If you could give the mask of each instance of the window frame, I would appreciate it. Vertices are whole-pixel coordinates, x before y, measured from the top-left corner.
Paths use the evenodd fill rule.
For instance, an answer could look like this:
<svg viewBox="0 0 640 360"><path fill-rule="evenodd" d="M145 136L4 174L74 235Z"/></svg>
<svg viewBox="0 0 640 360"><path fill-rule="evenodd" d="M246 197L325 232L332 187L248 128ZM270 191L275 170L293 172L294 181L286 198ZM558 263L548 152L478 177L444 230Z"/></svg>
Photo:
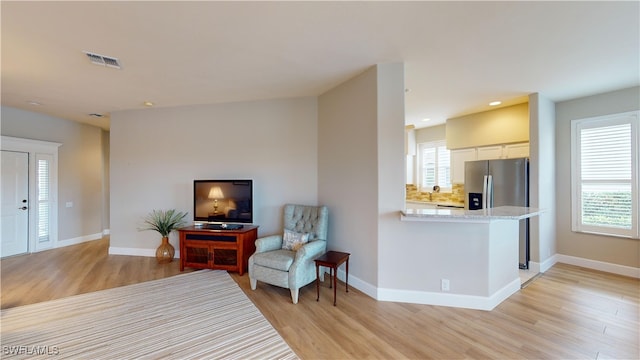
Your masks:
<svg viewBox="0 0 640 360"><path fill-rule="evenodd" d="M438 147L444 147L449 153L449 163L444 176L449 177L449 183L444 185L438 184L441 192L449 192L452 190L451 175L451 151L446 148L446 140L439 140L435 141L423 142L417 144L417 159L416 163L417 177L418 190L429 192L433 191L433 187L423 187L423 180L424 169L423 164L423 154L424 148L434 148L436 152L435 155L436 159L435 174L435 178L438 179L439 175L439 168L443 166L438 161L439 157L438 152Z"/></svg>
<svg viewBox="0 0 640 360"><path fill-rule="evenodd" d="M638 154L639 146L639 124L640 110L595 117L571 120L571 203L572 231L576 232L597 234L601 235L636 239L640 238L639 227L640 218L639 213L639 187L639 158ZM581 130L614 126L624 124L630 124L631 162L631 177L630 181L616 180L582 180L581 149ZM592 184L603 183L607 181L620 184L628 182L631 186L631 229L610 226L582 224L582 184Z"/></svg>

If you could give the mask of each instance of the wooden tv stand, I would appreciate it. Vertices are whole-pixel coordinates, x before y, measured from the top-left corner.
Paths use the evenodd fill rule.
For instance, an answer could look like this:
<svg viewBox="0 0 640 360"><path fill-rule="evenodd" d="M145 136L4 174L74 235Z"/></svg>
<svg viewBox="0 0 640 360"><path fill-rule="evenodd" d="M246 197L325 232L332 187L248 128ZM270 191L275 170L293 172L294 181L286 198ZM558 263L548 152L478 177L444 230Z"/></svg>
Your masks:
<svg viewBox="0 0 640 360"><path fill-rule="evenodd" d="M249 225L245 225L241 228L232 230L217 230L200 227L190 226L178 229L180 242L180 271L183 271L185 267L215 269L225 270L238 272L242 276L248 268L248 259L255 251L255 241L257 237L257 230L258 226Z"/></svg>

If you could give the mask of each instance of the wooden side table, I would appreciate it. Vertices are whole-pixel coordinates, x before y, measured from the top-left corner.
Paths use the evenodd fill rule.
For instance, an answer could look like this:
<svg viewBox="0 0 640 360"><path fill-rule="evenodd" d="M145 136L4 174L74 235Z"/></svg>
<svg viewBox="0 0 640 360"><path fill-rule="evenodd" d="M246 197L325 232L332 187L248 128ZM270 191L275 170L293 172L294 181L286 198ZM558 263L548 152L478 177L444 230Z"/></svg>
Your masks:
<svg viewBox="0 0 640 360"><path fill-rule="evenodd" d="M346 276L345 278L346 292L348 292L348 282L349 260L350 253L347 253L335 251L329 251L315 259L316 271L317 302L319 299L319 267L324 266L330 268L330 287L333 287L334 291L334 306L336 306L337 271L337 269L341 264L346 262Z"/></svg>

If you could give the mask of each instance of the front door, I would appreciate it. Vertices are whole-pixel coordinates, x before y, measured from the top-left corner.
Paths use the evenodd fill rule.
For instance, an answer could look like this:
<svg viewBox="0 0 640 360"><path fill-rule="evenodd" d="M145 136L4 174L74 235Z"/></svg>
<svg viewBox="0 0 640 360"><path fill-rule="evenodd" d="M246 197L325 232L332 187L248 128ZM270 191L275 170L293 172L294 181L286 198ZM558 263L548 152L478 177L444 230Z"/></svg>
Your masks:
<svg viewBox="0 0 640 360"><path fill-rule="evenodd" d="M29 227L28 220L29 216L28 189L28 153L3 150L1 160L1 191L0 193L2 214L1 219L0 257L5 257L28 252L28 237Z"/></svg>

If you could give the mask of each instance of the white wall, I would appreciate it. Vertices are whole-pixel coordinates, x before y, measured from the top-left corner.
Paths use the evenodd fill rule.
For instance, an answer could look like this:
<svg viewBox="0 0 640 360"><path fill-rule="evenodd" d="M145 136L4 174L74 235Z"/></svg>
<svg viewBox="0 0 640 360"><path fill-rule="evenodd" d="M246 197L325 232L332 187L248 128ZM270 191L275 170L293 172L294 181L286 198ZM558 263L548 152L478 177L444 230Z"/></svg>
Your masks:
<svg viewBox="0 0 640 360"><path fill-rule="evenodd" d="M640 87L631 88L562 102L556 104L556 127L557 139L556 143L557 151L557 223L558 253L563 255L636 268L640 268L640 241L636 239L630 239L573 232L571 230L571 185L570 124L572 120L637 110L640 110Z"/></svg>
<svg viewBox="0 0 640 360"><path fill-rule="evenodd" d="M378 217L377 221L379 234L378 245L378 285L382 288L387 287L391 284L396 285L408 273L398 272L399 268L406 266L414 259L414 254L407 254L409 248L405 247L402 241L407 240L400 237L406 224L401 222L399 218L399 210L405 208L405 157L403 153L404 131L404 64L395 63L378 65L377 103L378 107L377 127L378 131L377 138L378 150L377 154L378 174ZM410 267L421 266L413 263ZM397 256L402 252L404 256Z"/></svg>
<svg viewBox="0 0 640 360"><path fill-rule="evenodd" d="M224 179L247 178L254 180L254 221L259 227L259 236L282 232L282 208L285 203L316 204L318 197L317 98L298 98L277 100L124 111L111 114L111 215L111 248L155 249L159 242L158 234L151 231L138 232L141 220L150 210L175 208L189 213L188 220L193 221L193 179ZM171 242L177 246L177 234L172 234Z"/></svg>
<svg viewBox="0 0 640 360"><path fill-rule="evenodd" d="M328 244L328 249L348 252L352 254L350 260L350 275L374 286L377 284L378 254L378 237L377 218L378 206L377 125L377 84L376 67L372 67L360 75L332 89L319 97L318 108L318 139L319 143L318 166L318 186L319 203L329 206L330 214ZM404 132L400 133L404 141ZM403 151L402 144L398 151ZM404 124L400 129L404 131Z"/></svg>
<svg viewBox="0 0 640 360"><path fill-rule="evenodd" d="M377 65L322 95L319 100L319 201L328 205L335 215L330 220L329 249L351 252L350 269L350 281L362 290L375 297L375 289L386 274L383 264L400 260L384 251L396 240L395 229L400 225L398 211L404 207L404 65L399 63Z"/></svg>
<svg viewBox="0 0 640 360"><path fill-rule="evenodd" d="M439 301L447 304L459 295L478 293L479 286L487 288L487 284L472 275L474 264L460 263L460 252L477 253L478 249L471 244L465 245L469 232L480 231L472 225L463 227L452 223L402 222L399 211L404 207L404 105L404 68L402 64L383 64L375 67L321 96L319 103L319 201L328 204L335 214L330 226L330 248L351 252L350 283L375 298L398 301L433 301L435 294L440 294ZM443 298L440 289L440 281L443 277L451 280L452 291ZM513 272L517 271L515 257Z"/></svg>
<svg viewBox="0 0 640 360"><path fill-rule="evenodd" d="M74 243L99 238L104 230L102 213L104 204L103 197L103 150L109 146L103 143L104 132L101 128L37 113L9 107L1 107L1 114L2 122L1 135L8 136L62 143L59 148L58 169L58 242L63 244L68 243ZM68 208L64 205L68 202L72 202L73 206Z"/></svg>
<svg viewBox="0 0 640 360"><path fill-rule="evenodd" d="M431 301L437 293L442 304L449 303L460 295L478 293L478 287L489 286L473 276L473 264L461 263L460 252L475 253L479 251L473 244L465 244L470 232L480 231L472 225L463 227L453 223L400 222L400 211L404 205L404 68L402 64L383 64L373 68L321 96L319 102L319 200L330 207L334 215L330 224L329 248L351 252L350 283L375 298L398 301ZM441 294L439 280L443 278L451 279L451 293ZM513 272L517 271L517 258L513 258Z"/></svg>
<svg viewBox="0 0 640 360"><path fill-rule="evenodd" d="M530 131L531 136L530 143L530 206L546 210L541 215L530 219L530 246L531 270L546 271L545 263L556 253L557 240L556 235L556 167L555 104L538 93L529 95Z"/></svg>
<svg viewBox="0 0 640 360"><path fill-rule="evenodd" d="M444 141L446 138L446 124L442 124L440 125L434 126L416 129L415 132L416 144L435 141Z"/></svg>

